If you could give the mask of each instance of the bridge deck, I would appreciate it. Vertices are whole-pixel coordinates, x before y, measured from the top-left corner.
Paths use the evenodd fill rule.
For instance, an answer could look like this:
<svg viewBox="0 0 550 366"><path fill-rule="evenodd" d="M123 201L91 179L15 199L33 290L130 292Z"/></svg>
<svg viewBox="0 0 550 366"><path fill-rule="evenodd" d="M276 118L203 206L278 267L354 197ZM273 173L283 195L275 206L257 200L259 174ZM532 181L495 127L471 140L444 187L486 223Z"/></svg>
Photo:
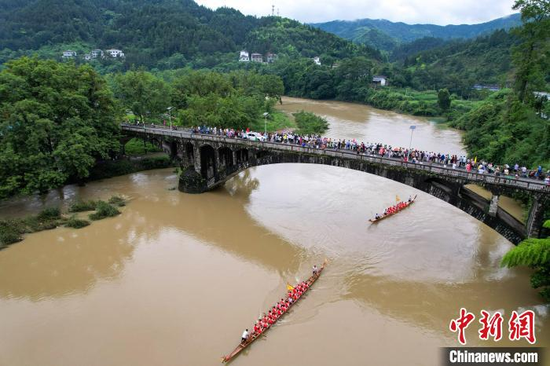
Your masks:
<svg viewBox="0 0 550 366"><path fill-rule="evenodd" d="M510 188L514 188L538 192L550 193L550 187L543 182L538 180L526 178L516 178L492 175L492 174L482 174L475 172L468 172L463 169L454 169L445 167L437 163L417 163L405 162L397 158L391 158L360 154L347 150L319 149L308 147L304 147L294 144L289 143L267 142L251 141L238 138L231 138L224 136L205 134L198 134L187 131L171 130L162 128L144 127L140 127L129 125L122 125L122 130L143 134L155 135L185 139L205 141L212 141L224 143L231 145L239 145L248 146L260 149L266 149L329 156L358 160L408 169L426 172L441 176L466 180L470 183L475 184L488 184Z"/></svg>

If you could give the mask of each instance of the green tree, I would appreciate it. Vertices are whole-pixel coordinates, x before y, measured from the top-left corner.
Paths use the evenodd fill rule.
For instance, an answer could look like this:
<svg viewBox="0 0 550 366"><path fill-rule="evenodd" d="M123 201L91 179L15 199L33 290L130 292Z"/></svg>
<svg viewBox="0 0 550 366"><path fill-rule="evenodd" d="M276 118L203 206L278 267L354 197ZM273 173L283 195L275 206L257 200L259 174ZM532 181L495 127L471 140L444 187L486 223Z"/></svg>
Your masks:
<svg viewBox="0 0 550 366"><path fill-rule="evenodd" d="M150 73L142 70L137 71L130 71L124 74L119 74L114 77L114 89L115 95L122 103L125 108L130 110L138 117L140 121L144 122L146 117L150 117L155 118L164 113L171 103L169 86L162 80Z"/></svg>
<svg viewBox="0 0 550 366"><path fill-rule="evenodd" d="M446 111L450 109L451 105L451 99L449 91L446 89L440 89L438 93L438 104L440 108L444 111Z"/></svg>
<svg viewBox="0 0 550 366"><path fill-rule="evenodd" d="M517 246L509 251L502 259L501 265L506 267L527 266L535 270L531 277L531 284L533 288L540 289L541 296L548 302L550 302L550 237L543 239L538 239L530 238L523 241ZM544 227L550 230L550 220L545 222Z"/></svg>
<svg viewBox="0 0 550 366"><path fill-rule="evenodd" d="M98 159L103 159L119 150L117 116L114 100L106 82L89 66L78 67L71 63L60 63L53 61L45 61L34 58L23 58L6 63L6 68L0 73L0 198L19 193L45 192L50 189L61 186L69 179L82 179L88 177L90 169Z"/></svg>
<svg viewBox="0 0 550 366"><path fill-rule="evenodd" d="M550 0L516 0L513 9L520 10L524 25L516 30L522 41L513 51L513 60L516 67L516 76L515 87L521 102L529 102L533 100L533 92L536 88L544 86L546 77L550 68L550 44L549 40L550 34Z"/></svg>

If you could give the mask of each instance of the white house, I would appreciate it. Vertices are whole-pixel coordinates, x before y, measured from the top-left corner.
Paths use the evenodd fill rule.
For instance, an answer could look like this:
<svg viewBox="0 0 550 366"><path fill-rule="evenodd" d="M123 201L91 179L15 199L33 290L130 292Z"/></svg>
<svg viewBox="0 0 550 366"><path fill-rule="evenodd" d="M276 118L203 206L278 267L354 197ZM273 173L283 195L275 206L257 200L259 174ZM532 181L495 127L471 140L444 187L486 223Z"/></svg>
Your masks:
<svg viewBox="0 0 550 366"><path fill-rule="evenodd" d="M249 54L247 51L243 50L240 52L239 61L240 62L248 62L250 61Z"/></svg>
<svg viewBox="0 0 550 366"><path fill-rule="evenodd" d="M71 50L66 50L68 51L63 51L63 53L62 57L65 58L72 58L77 56L77 54L76 52Z"/></svg>
<svg viewBox="0 0 550 366"><path fill-rule="evenodd" d="M124 56L124 55L123 51L116 49L109 49L105 51L107 52L105 53L109 54L112 58L118 58L116 57L123 58Z"/></svg>
<svg viewBox="0 0 550 366"><path fill-rule="evenodd" d="M90 54L92 58L96 58L103 57L104 54L102 50L100 49L93 49Z"/></svg>
<svg viewBox="0 0 550 366"><path fill-rule="evenodd" d="M475 84L473 87L473 89L480 91L481 90L488 90L494 92L498 91L501 89L499 85L494 84L490 84L484 85L486 84Z"/></svg>
<svg viewBox="0 0 550 366"><path fill-rule="evenodd" d="M378 84L381 86L385 86L388 84L388 80L386 76L380 75L375 75L372 80L374 84Z"/></svg>
<svg viewBox="0 0 550 366"><path fill-rule="evenodd" d="M320 66L321 64L320 58L317 56L313 58L313 60L315 64Z"/></svg>
<svg viewBox="0 0 550 366"><path fill-rule="evenodd" d="M262 54L256 53L252 53L251 56L251 61L254 62L258 62L262 63L263 62L263 58Z"/></svg>

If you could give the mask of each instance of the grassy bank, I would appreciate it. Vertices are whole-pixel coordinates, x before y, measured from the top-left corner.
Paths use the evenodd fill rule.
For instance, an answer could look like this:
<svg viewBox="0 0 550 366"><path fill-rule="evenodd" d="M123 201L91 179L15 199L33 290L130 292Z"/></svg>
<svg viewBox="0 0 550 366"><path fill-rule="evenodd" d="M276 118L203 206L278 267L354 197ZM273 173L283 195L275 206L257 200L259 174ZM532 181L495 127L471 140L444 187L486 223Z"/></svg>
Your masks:
<svg viewBox="0 0 550 366"><path fill-rule="evenodd" d="M24 234L32 233L54 229L61 226L78 229L90 225L89 221L78 217L76 213L90 211L89 216L90 220L98 220L109 217L113 217L121 213L117 208L126 205L126 200L119 196L112 196L108 202L102 201L86 201L73 203L69 208L67 213L62 213L60 209L55 207L47 208L36 215L32 215L22 218L6 219L0 220L0 250L11 244L21 241Z"/></svg>
<svg viewBox="0 0 550 366"><path fill-rule="evenodd" d="M251 130L260 132L264 131L265 126L267 126L267 132L274 132L287 129L294 129L297 127L295 121L290 118L287 114L281 111L274 110L273 112L269 114L268 118L264 120L263 116L250 126Z"/></svg>
<svg viewBox="0 0 550 366"><path fill-rule="evenodd" d="M379 109L390 110L410 115L430 117L443 117L447 120L454 120L473 109L481 103L481 101L465 100L452 98L451 105L449 109L445 111L440 108L438 102L438 95L436 91L417 91L409 89L405 89L386 87L387 88L373 89L369 90L365 103Z"/></svg>

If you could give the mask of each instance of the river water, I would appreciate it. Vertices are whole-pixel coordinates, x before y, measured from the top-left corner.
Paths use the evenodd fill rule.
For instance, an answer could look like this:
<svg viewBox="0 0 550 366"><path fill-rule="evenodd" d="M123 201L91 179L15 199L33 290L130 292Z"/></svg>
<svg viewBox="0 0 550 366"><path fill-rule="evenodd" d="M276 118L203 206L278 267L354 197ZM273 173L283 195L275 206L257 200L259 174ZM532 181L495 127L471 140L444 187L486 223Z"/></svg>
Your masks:
<svg viewBox="0 0 550 366"><path fill-rule="evenodd" d="M0 252L0 365L18 366L215 365L236 346L245 327L250 327L256 317L284 294L286 283L306 279L313 264L329 259L328 267L311 291L276 326L234 361L234 365L298 366L309 365L439 365L439 347L458 345L456 335L448 330L449 324L463 306L479 318L480 309L504 311L506 323L512 310L533 309L536 314L537 344L550 344L549 310L529 286L529 270L499 268L499 260L512 245L492 230L452 206L414 189L379 177L335 167L291 164L283 164L249 169L218 190L200 195L188 195L175 190L178 176L170 169L144 172L91 183L85 187L69 186L45 196L2 203L0 209L3 216L35 211L47 204L66 205L77 199L105 198L121 193L130 199L121 216L100 221L80 230L60 228L27 236L25 240ZM351 115L347 104L312 102L322 108L343 110L342 115L331 111L331 132L346 131L337 120L354 126L357 138L370 133L369 125L387 125L388 136L377 126L380 140L400 139L397 132L414 123L435 136L417 134L420 141L461 152L460 136L452 130L440 130L424 120L356 106L357 114ZM366 220L394 201L397 193L402 199L418 193L418 202L398 215L372 226ZM467 330L468 345L495 345L477 339L478 319ZM497 345L527 346L526 340L514 342L505 339Z"/></svg>

